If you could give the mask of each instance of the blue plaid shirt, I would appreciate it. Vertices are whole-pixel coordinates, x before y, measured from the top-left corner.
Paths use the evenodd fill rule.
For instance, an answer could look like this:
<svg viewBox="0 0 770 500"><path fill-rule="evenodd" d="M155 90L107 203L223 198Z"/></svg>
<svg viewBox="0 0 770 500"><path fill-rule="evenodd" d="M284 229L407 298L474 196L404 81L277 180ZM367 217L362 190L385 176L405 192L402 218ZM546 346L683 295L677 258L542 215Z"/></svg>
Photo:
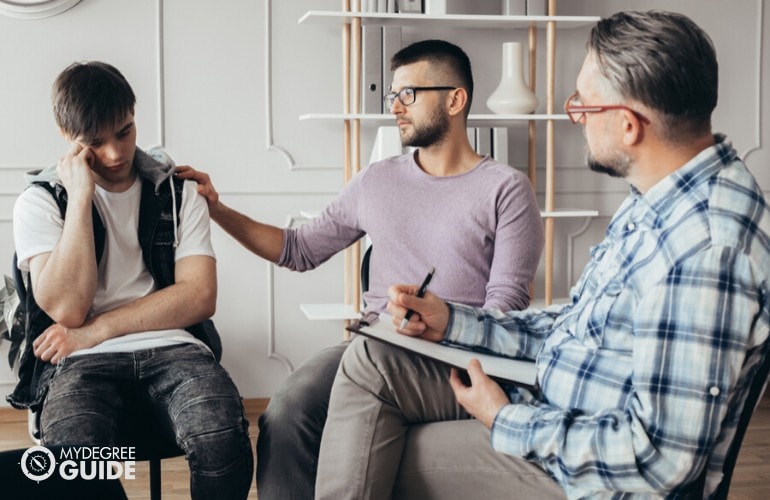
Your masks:
<svg viewBox="0 0 770 500"><path fill-rule="evenodd" d="M591 250L592 258L573 291L571 305L503 314L452 304L446 342L502 355L536 359L540 392L503 407L494 420L491 439L494 450L535 461L558 481L569 497L653 495L676 495L678 487L695 479L707 462L710 469L706 489L714 488L721 478L721 467L748 390L748 380L764 354L769 325L768 276L770 269L770 212L758 185L725 136L715 135L715 143L642 195L634 189L612 219L605 240Z"/></svg>

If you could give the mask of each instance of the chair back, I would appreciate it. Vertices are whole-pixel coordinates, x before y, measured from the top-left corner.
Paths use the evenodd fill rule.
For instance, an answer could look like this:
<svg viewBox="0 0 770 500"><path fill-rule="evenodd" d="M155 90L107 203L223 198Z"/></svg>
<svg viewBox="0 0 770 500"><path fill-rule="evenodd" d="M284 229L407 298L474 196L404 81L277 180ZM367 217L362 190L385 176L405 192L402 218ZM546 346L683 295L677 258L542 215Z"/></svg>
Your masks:
<svg viewBox="0 0 770 500"><path fill-rule="evenodd" d="M17 254L14 252L12 260L12 275L17 294L23 307L26 305L27 292L25 284L23 278L22 273L18 267L18 261Z"/></svg>
<svg viewBox="0 0 770 500"><path fill-rule="evenodd" d="M723 477L716 490L710 496L706 497L704 492L706 479L709 471L708 465L706 466L690 491L693 492L688 497L693 499L708 498L712 500L727 500L731 480L745 433L749 425L752 416L765 390L770 372L770 356L768 352L770 345L769 339L761 349L763 358L758 367L752 379L747 397L744 406L741 411L736 431L725 458L722 471Z"/></svg>
<svg viewBox="0 0 770 500"><path fill-rule="evenodd" d="M360 271L361 289L362 295L369 290L369 271L371 254L373 246L374 245L370 245L365 252L362 259ZM366 301L362 298L361 300L364 308L366 307Z"/></svg>
<svg viewBox="0 0 770 500"><path fill-rule="evenodd" d="M373 246L371 244L366 250L362 259L360 273L361 283L361 287L363 293L369 290L369 271L371 254Z"/></svg>

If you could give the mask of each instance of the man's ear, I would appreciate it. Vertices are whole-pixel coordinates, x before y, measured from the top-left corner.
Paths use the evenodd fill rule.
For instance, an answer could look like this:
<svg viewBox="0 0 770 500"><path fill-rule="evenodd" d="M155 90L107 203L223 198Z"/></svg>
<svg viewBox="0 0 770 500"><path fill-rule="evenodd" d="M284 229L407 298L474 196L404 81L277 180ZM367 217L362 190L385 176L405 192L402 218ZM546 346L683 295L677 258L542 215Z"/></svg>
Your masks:
<svg viewBox="0 0 770 500"><path fill-rule="evenodd" d="M637 146L644 138L645 130L644 125L636 114L628 110L623 109L621 112L623 116L622 124L623 130L623 143L628 146Z"/></svg>
<svg viewBox="0 0 770 500"><path fill-rule="evenodd" d="M460 87L453 90L449 92L447 97L449 106L448 111L449 115L455 115L461 113L463 113L468 101L468 95L465 89Z"/></svg>

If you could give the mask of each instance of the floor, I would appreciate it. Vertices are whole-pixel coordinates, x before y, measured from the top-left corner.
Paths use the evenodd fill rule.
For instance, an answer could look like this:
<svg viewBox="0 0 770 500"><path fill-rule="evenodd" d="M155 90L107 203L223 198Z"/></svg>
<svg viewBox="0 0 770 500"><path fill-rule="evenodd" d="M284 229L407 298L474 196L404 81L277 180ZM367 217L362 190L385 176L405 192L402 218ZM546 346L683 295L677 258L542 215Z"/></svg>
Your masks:
<svg viewBox="0 0 770 500"><path fill-rule="evenodd" d="M760 404L747 431L731 485L729 498L736 500L765 500L770 498L770 396L766 396ZM0 451L19 448L28 448L32 444L28 437L26 426L26 413L0 407ZM162 469L163 496L164 500L189 499L189 475L186 463L183 457L163 460ZM122 481L130 499L149 499L149 475L147 462L138 462L136 466L136 479ZM252 399L245 402L247 416L250 422L250 436L254 448L257 432L257 419L267 405L267 399ZM253 483L249 499L257 499L256 487Z"/></svg>

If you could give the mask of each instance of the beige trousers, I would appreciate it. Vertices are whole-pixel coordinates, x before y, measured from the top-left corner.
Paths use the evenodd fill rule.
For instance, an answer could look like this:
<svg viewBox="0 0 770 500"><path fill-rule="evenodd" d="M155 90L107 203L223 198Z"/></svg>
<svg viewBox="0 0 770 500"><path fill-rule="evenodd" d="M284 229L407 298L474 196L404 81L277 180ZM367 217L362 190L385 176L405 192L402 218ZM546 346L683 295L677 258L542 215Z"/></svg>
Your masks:
<svg viewBox="0 0 770 500"><path fill-rule="evenodd" d="M370 339L356 338L344 355L332 389L328 416L322 439L316 488L316 499L432 499L565 498L562 489L540 468L522 459L495 452L490 445L490 431L479 422L471 418L457 403L448 382L449 370L447 366Z"/></svg>

